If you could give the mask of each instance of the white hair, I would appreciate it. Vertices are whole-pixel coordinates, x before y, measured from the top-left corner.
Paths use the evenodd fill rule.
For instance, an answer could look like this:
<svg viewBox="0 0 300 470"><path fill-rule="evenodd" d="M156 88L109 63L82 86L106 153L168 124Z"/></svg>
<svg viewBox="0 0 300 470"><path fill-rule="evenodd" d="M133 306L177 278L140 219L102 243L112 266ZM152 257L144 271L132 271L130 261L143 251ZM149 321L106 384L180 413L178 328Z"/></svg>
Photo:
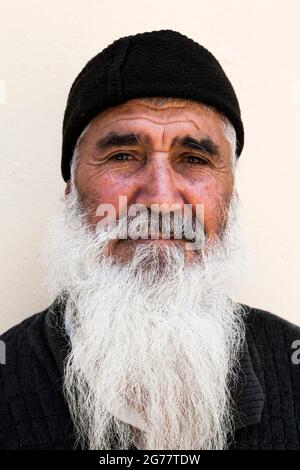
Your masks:
<svg viewBox="0 0 300 470"><path fill-rule="evenodd" d="M71 181L71 189L75 189L75 177L77 166L78 166L80 153L79 152L80 145L84 137L91 125L91 120L85 127L78 138L74 149L72 158L71 163L70 171Z"/></svg>

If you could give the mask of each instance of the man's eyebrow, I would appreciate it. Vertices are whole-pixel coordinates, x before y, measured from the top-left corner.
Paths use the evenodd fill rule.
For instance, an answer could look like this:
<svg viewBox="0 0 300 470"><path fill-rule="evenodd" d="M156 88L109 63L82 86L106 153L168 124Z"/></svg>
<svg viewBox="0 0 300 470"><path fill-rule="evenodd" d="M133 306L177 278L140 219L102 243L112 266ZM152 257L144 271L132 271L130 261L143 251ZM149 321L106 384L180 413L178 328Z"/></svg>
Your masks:
<svg viewBox="0 0 300 470"><path fill-rule="evenodd" d="M98 151L103 151L115 147L120 147L128 145L139 145L142 143L149 143L151 139L147 135L143 134L139 134L134 132L126 133L120 133L113 131L107 134L107 135L96 141L96 147ZM181 138L175 137L172 142L172 146L179 145L188 148L192 150L200 150L211 156L218 156L218 147L208 135L204 138L197 139L189 135L187 135Z"/></svg>
<svg viewBox="0 0 300 470"><path fill-rule="evenodd" d="M208 155L215 156L219 155L218 149L218 145L214 143L212 139L210 137L200 138L202 139L197 139L188 135L182 138L175 138L172 144L176 142L178 144L187 148L194 150L200 150L208 154Z"/></svg>
<svg viewBox="0 0 300 470"><path fill-rule="evenodd" d="M111 148L115 147L119 147L129 145L139 145L141 140L150 140L145 138L141 139L141 137L136 133L129 133L123 134L115 132L109 132L107 135L100 139L96 143L96 147L98 151L102 151Z"/></svg>

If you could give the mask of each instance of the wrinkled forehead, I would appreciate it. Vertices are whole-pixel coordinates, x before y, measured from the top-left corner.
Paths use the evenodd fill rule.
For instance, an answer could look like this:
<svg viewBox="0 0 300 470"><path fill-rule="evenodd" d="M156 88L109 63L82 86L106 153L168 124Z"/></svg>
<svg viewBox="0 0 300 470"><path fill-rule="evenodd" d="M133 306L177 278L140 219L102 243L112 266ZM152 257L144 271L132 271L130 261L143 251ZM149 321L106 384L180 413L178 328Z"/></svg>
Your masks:
<svg viewBox="0 0 300 470"><path fill-rule="evenodd" d="M206 135L217 141L222 141L224 138L224 123L222 115L215 110L201 103L195 101L172 98L164 99L154 98L143 98L139 99L132 99L122 104L108 109L98 114L89 124L87 131L88 137L103 136L112 130L123 132L130 130L132 132L148 134L157 137L163 136L166 139L170 139L177 135L183 134L188 132L200 136Z"/></svg>

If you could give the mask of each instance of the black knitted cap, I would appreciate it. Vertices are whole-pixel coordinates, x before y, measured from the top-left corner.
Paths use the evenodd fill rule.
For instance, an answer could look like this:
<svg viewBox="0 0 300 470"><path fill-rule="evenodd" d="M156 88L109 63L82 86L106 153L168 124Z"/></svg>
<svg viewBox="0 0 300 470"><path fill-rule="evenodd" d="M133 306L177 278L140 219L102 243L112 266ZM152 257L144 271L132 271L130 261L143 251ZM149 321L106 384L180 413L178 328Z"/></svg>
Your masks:
<svg viewBox="0 0 300 470"><path fill-rule="evenodd" d="M160 30L123 37L115 41L91 59L85 66L76 78L70 90L64 115L61 169L63 178L66 182L70 176L70 165L74 149L78 138L85 127L97 114L109 107L118 105L134 98L155 96L174 97L195 100L213 107L225 115L231 122L235 129L237 138L237 156L241 153L244 142L244 133L238 100L230 82L216 58L205 48L179 32L168 30Z"/></svg>

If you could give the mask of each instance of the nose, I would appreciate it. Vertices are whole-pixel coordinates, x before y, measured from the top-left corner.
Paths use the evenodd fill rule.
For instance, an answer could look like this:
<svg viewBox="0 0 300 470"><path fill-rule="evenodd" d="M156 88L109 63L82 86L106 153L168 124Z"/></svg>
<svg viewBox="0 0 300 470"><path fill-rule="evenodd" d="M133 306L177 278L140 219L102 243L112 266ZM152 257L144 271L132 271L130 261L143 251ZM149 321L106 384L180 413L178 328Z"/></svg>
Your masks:
<svg viewBox="0 0 300 470"><path fill-rule="evenodd" d="M168 158L167 153L157 153L148 164L142 177L142 184L138 193L136 196L136 204L142 204L149 208L154 204L163 205L165 209L162 206L161 211L169 211L171 206L175 205L182 210L184 205L184 201L183 194L180 187L180 175L177 174Z"/></svg>

